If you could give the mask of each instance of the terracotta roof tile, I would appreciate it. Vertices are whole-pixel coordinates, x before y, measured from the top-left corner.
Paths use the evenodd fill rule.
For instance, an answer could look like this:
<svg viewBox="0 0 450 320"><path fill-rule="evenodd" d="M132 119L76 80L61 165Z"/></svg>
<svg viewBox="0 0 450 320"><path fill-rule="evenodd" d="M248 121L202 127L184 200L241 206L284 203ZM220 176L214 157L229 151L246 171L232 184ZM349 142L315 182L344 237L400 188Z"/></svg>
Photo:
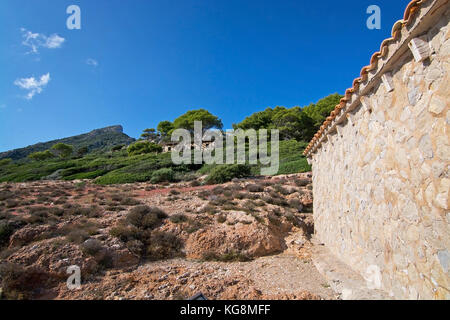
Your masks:
<svg viewBox="0 0 450 320"><path fill-rule="evenodd" d="M353 81L353 87L346 90L345 97L340 100L340 104L336 106L321 126L319 131L314 136L305 150L303 154L307 155L313 146L321 137L323 133L339 113L341 109L343 109L348 101L350 101L353 94L358 91L361 82L367 81L368 77L368 72L377 68L379 59L385 56L388 52L388 47L390 43L396 41L401 34L402 27L409 25L413 19L414 15L419 9L422 3L428 0L413 0L408 5L405 10L403 19L396 22L393 26L391 33L392 37L384 40L381 44L380 51L374 53L370 60L370 65L366 66L361 69L360 76Z"/></svg>

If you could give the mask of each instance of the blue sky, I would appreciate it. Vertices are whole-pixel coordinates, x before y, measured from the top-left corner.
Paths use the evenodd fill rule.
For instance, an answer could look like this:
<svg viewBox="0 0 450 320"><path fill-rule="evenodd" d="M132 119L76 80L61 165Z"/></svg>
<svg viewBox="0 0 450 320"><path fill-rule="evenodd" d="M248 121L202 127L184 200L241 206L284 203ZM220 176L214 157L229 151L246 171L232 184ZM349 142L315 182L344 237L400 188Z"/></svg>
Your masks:
<svg viewBox="0 0 450 320"><path fill-rule="evenodd" d="M340 1L254 0L88 0L84 1L46 0L0 0L0 151L22 147L39 142L78 134L109 125L121 124L129 136L138 137L143 129L156 126L161 120L172 120L189 109L204 108L219 116L227 128L252 113L268 107L306 105L334 92L342 93L348 88L363 66L367 65L373 52L378 50L382 40L389 36L393 23L401 18L409 0L344 0ZM69 30L66 26L66 7L76 3L81 9L81 30ZM381 30L370 30L366 27L367 7L374 4L381 8Z"/></svg>

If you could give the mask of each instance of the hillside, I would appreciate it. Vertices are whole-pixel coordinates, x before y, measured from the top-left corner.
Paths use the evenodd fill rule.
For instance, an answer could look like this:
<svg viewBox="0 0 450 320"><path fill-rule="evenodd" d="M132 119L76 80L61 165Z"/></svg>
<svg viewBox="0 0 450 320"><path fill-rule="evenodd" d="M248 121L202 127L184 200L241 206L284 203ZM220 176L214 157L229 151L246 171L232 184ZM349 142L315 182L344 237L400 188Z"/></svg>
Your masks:
<svg viewBox="0 0 450 320"><path fill-rule="evenodd" d="M21 182L43 180L61 180L94 179L97 184L112 184L150 181L162 169L169 170L169 181L188 181L203 175L210 175L218 165L176 165L172 162L170 153L153 154L145 154L133 156L129 156L125 149L114 152L109 151L88 154L81 158L63 159L55 158L42 161L35 161L27 160L0 163L0 182ZM307 143L291 140L280 142L280 166L278 174L286 174L311 171L302 153ZM260 165L253 165L250 169L252 174L259 174Z"/></svg>
<svg viewBox="0 0 450 320"><path fill-rule="evenodd" d="M98 184L114 184L155 181L161 182L190 181L202 176L209 176L209 183L222 183L236 177L260 174L261 164L248 165L244 169L231 166L209 165L174 165L170 153L156 154L150 150L138 149L138 153L131 153L124 148L112 149L113 146L128 145L136 140L123 133L122 126L112 126L76 136L37 144L24 148L0 153L0 182L21 182L43 180L65 180L92 179ZM332 94L311 105L302 108L298 107L287 108L280 106L255 113L247 117L241 122L233 125L234 128L249 129L278 129L280 133L279 175L306 172L311 169L302 153L317 127L343 96ZM143 130L140 143L149 143L157 138L170 139L171 132L178 127L192 129L194 121L201 121L206 127L219 129L223 127L221 119L203 109L191 110L171 121L161 121L157 127ZM57 143L72 145L74 150L71 157L44 159L27 159L28 155L35 152L48 150ZM77 154L77 150L83 147L88 147L88 154Z"/></svg>
<svg viewBox="0 0 450 320"><path fill-rule="evenodd" d="M35 152L49 150L54 144L61 143L69 144L73 146L75 150L86 146L90 152L96 151L104 149L108 149L113 146L123 144L128 145L136 140L123 133L123 127L120 125L116 125L90 131L91 132L74 136L31 145L27 147L12 150L0 153L0 159L9 158L15 160L19 160L25 158L30 154Z"/></svg>

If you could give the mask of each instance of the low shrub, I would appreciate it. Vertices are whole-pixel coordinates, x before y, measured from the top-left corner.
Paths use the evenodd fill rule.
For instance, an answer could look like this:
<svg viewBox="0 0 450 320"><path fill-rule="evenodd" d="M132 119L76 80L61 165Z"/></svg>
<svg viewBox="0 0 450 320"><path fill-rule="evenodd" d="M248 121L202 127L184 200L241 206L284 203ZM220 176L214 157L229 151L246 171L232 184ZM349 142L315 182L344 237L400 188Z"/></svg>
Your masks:
<svg viewBox="0 0 450 320"><path fill-rule="evenodd" d="M111 151L114 152L122 150L122 149L126 146L122 144L120 145L116 145L111 148Z"/></svg>
<svg viewBox="0 0 450 320"><path fill-rule="evenodd" d="M234 178L242 178L250 175L251 171L250 166L246 165L236 164L231 165L221 165L214 168L209 175L205 181L209 184L217 184L224 183L230 181Z"/></svg>
<svg viewBox="0 0 450 320"><path fill-rule="evenodd" d="M99 225L91 221L86 220L83 219L76 223L70 223L65 225L58 230L58 234L65 236L68 241L75 243L81 243L90 237L99 233Z"/></svg>
<svg viewBox="0 0 450 320"><path fill-rule="evenodd" d="M255 218L256 221L262 224L263 222L264 224L264 220L261 216L254 212L255 213L250 214Z"/></svg>
<svg viewBox="0 0 450 320"><path fill-rule="evenodd" d="M256 200L255 199L254 204L259 207L263 207L267 204L265 202L260 199Z"/></svg>
<svg viewBox="0 0 450 320"><path fill-rule="evenodd" d="M190 234L195 232L201 229L202 228L202 224L198 221L194 220L189 220L189 224L186 230L186 232Z"/></svg>
<svg viewBox="0 0 450 320"><path fill-rule="evenodd" d="M139 200L129 197L127 197L121 200L120 203L122 205L129 206L133 206L137 205L142 204Z"/></svg>
<svg viewBox="0 0 450 320"><path fill-rule="evenodd" d="M294 180L294 182L297 186L301 187L303 186L307 186L310 182L310 180L308 179L302 178L298 178Z"/></svg>
<svg viewBox="0 0 450 320"><path fill-rule="evenodd" d="M220 215L218 216L217 217L217 222L219 223L223 223L227 220L225 215Z"/></svg>
<svg viewBox="0 0 450 320"><path fill-rule="evenodd" d="M246 198L246 194L242 192L235 192L233 195L234 198L237 199L241 200L242 199Z"/></svg>
<svg viewBox="0 0 450 320"><path fill-rule="evenodd" d="M14 193L8 190L4 190L0 191L0 201L4 201L12 197L14 197Z"/></svg>
<svg viewBox="0 0 450 320"><path fill-rule="evenodd" d="M117 225L112 228L111 227L110 234L114 237L118 238L123 242L127 243L134 240L138 240L142 239L142 236L140 230L134 226L125 224L126 223L118 223Z"/></svg>
<svg viewBox="0 0 450 320"><path fill-rule="evenodd" d="M201 184L198 180L194 180L190 182L190 186L192 187L196 187L201 185Z"/></svg>
<svg viewBox="0 0 450 320"><path fill-rule="evenodd" d="M246 189L250 192L259 193L257 192L262 192L264 191L264 187L263 185L255 184L249 184L251 185L247 185Z"/></svg>
<svg viewBox="0 0 450 320"><path fill-rule="evenodd" d="M206 190L203 190L197 193L198 197L204 200L208 200L210 198L211 194L211 192Z"/></svg>
<svg viewBox="0 0 450 320"><path fill-rule="evenodd" d="M138 228L145 229L152 229L159 225L163 219L167 217L167 214L162 210L156 207L151 207L143 205L132 208L126 217L126 221L130 224Z"/></svg>
<svg viewBox="0 0 450 320"><path fill-rule="evenodd" d="M15 231L13 225L9 223L5 222L1 221L3 222L0 222L0 248L8 245L10 237L13 233Z"/></svg>
<svg viewBox="0 0 450 320"><path fill-rule="evenodd" d="M167 259L179 255L182 246L182 242L175 235L171 233L159 231L153 231L148 242L146 255L151 259L155 260L162 259Z"/></svg>
<svg viewBox="0 0 450 320"><path fill-rule="evenodd" d="M170 217L170 221L174 223L180 223L187 222L188 220L187 216L183 214L176 214L171 216Z"/></svg>
<svg viewBox="0 0 450 320"><path fill-rule="evenodd" d="M287 195L289 195L291 193L290 190L289 190L282 186L278 184L274 186L273 187L275 191L279 193L286 196Z"/></svg>
<svg viewBox="0 0 450 320"><path fill-rule="evenodd" d="M278 226L282 223L281 222L278 217L274 214L269 214L268 217L269 223L273 225Z"/></svg>
<svg viewBox="0 0 450 320"><path fill-rule="evenodd" d="M225 190L223 193L223 197L224 196L228 198L232 198L233 196L233 192L229 190Z"/></svg>
<svg viewBox="0 0 450 320"><path fill-rule="evenodd" d="M0 266L0 286L2 289L0 292L0 299L17 300L29 299L33 298L33 293L36 289L45 285L50 279L47 273L35 267L31 267L25 268L18 264L6 263L2 263Z"/></svg>
<svg viewBox="0 0 450 320"><path fill-rule="evenodd" d="M130 240L126 241L126 246L131 252L140 256L144 253L144 245L142 241L138 240L134 239L136 240Z"/></svg>
<svg viewBox="0 0 450 320"><path fill-rule="evenodd" d="M286 200L280 197L277 193L273 192L270 192L268 196L263 197L262 200L269 204L281 206L287 206L288 204Z"/></svg>
<svg viewBox="0 0 450 320"><path fill-rule="evenodd" d="M12 159L8 158L6 158L1 160L0 161L0 166L5 166L12 163Z"/></svg>
<svg viewBox="0 0 450 320"><path fill-rule="evenodd" d="M90 256L94 256L104 249L101 242L99 240L95 239L89 239L85 241L84 241L80 247L83 253Z"/></svg>
<svg viewBox="0 0 450 320"><path fill-rule="evenodd" d="M19 206L20 202L16 200L12 199L9 199L5 201L6 208L14 208L18 206Z"/></svg>
<svg viewBox="0 0 450 320"><path fill-rule="evenodd" d="M201 213L205 213L214 214L218 212L218 210L216 206L212 204L207 204L206 206L201 209Z"/></svg>
<svg viewBox="0 0 450 320"><path fill-rule="evenodd" d="M247 200L243 203L243 207L246 209L247 209L251 211L255 210L256 206L255 202L252 200Z"/></svg>
<svg viewBox="0 0 450 320"><path fill-rule="evenodd" d="M212 193L215 195L222 195L224 192L224 188L221 186L216 186L218 187L214 187L212 190Z"/></svg>
<svg viewBox="0 0 450 320"><path fill-rule="evenodd" d="M252 258L248 255L244 253L235 251L232 251L227 253L221 254L219 254L215 252L207 252L203 254L202 259L202 260L207 261L211 261L232 262L247 262L252 260Z"/></svg>
<svg viewBox="0 0 450 320"><path fill-rule="evenodd" d="M70 231L66 236L66 238L69 242L76 243L81 243L88 239L89 237L88 231L75 229L75 230Z"/></svg>
<svg viewBox="0 0 450 320"><path fill-rule="evenodd" d="M213 206L221 206L226 204L230 202L229 201L227 198L223 197L220 196L215 199L210 201L209 204Z"/></svg>
<svg viewBox="0 0 450 320"><path fill-rule="evenodd" d="M102 210L99 206L95 205L88 206L86 207L82 207L81 205L77 204L66 203L63 207L64 211L64 215L81 215L92 218L100 217Z"/></svg>
<svg viewBox="0 0 450 320"><path fill-rule="evenodd" d="M153 172L150 180L152 184L153 183L168 182L172 182L174 179L174 171L170 168L163 168Z"/></svg>
<svg viewBox="0 0 450 320"><path fill-rule="evenodd" d="M303 206L302 202L298 199L290 199L288 202L289 206L294 209L295 209L299 212L302 212L303 208Z"/></svg>

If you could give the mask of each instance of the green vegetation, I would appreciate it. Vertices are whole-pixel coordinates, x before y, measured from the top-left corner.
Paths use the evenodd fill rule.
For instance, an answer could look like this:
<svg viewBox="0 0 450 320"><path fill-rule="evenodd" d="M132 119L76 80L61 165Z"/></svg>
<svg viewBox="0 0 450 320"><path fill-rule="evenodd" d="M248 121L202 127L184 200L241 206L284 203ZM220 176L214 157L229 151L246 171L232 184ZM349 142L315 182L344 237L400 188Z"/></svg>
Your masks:
<svg viewBox="0 0 450 320"><path fill-rule="evenodd" d="M0 222L0 248L1 248L7 245L10 237L14 231L14 229L11 224L9 224L6 222Z"/></svg>
<svg viewBox="0 0 450 320"><path fill-rule="evenodd" d="M123 149L125 146L126 145L120 144L122 145L117 145L112 147L111 150L113 152L119 151Z"/></svg>
<svg viewBox="0 0 450 320"><path fill-rule="evenodd" d="M314 120L315 129L318 129L330 114L332 110L334 110L335 106L339 104L343 96L336 93L319 100L316 104L311 104L303 108L304 113L306 113L310 118Z"/></svg>
<svg viewBox="0 0 450 320"><path fill-rule="evenodd" d="M122 133L122 126L116 126L95 130L87 134L43 143L21 149L0 153L0 182L16 182L35 181L45 179L58 180L93 179L96 184L114 184L140 182L150 182L155 183L193 180L192 185L199 184L196 178L202 175L208 175L206 182L210 184L221 183L237 178L260 174L262 164L209 165L205 164L174 165L170 153L161 153L162 147L153 141L167 141L173 129L182 128L193 131L195 121L202 121L204 130L214 128L221 130L224 126L218 117L203 109L189 111L177 118L172 122L166 120L159 123L156 130L152 128L146 129L138 142ZM280 140L279 169L277 174L287 174L310 171L311 169L302 153L311 137L341 98L339 94L334 94L304 108L294 107L289 109L284 107L268 108L247 117L240 123L233 125L234 128L261 130L276 128L280 130ZM269 155L272 144L268 143ZM245 152L248 157L248 144Z"/></svg>
<svg viewBox="0 0 450 320"><path fill-rule="evenodd" d="M174 129L172 122L166 120L160 122L157 127L158 132L159 132L163 139L168 139L166 138L170 136L170 132Z"/></svg>
<svg viewBox="0 0 450 320"><path fill-rule="evenodd" d="M157 170L152 173L151 181L152 183L169 182L174 181L174 171L170 168L162 168L158 170Z"/></svg>
<svg viewBox="0 0 450 320"><path fill-rule="evenodd" d="M116 226L111 229L110 234L125 243L128 248L135 254L152 259L166 259L178 255L181 248L181 241L173 234L160 231L154 229L160 225L163 220L167 218L167 214L157 207L137 206L132 209L127 215L124 220L120 221Z"/></svg>
<svg viewBox="0 0 450 320"><path fill-rule="evenodd" d="M149 140L147 141L155 142L159 136L159 135L154 128L148 128L143 130L143 133L142 133L140 138L144 140Z"/></svg>
<svg viewBox="0 0 450 320"><path fill-rule="evenodd" d="M214 168L209 175L205 181L209 184L217 184L224 183L230 181L234 178L241 178L245 177L250 176L251 172L250 166L246 165L236 164L231 165L219 165Z"/></svg>
<svg viewBox="0 0 450 320"><path fill-rule="evenodd" d="M55 152L57 156L58 156L63 159L65 159L71 156L73 152L73 147L70 145L68 145L63 143L59 143L52 146L51 150Z"/></svg>
<svg viewBox="0 0 450 320"><path fill-rule="evenodd" d="M157 153L162 152L162 148L159 144L147 141L139 141L135 143L130 145L127 150L130 156L144 154L153 153Z"/></svg>
<svg viewBox="0 0 450 320"><path fill-rule="evenodd" d="M202 260L207 261L211 261L232 262L247 262L252 260L252 258L248 255L247 254L236 251L232 251L223 254L219 254L215 252L207 252L203 254Z"/></svg>
<svg viewBox="0 0 450 320"><path fill-rule="evenodd" d="M46 150L46 151L39 152L35 152L27 156L29 157L27 158L38 161L42 161L53 158L54 156L54 155L50 150Z"/></svg>
<svg viewBox="0 0 450 320"><path fill-rule="evenodd" d="M66 138L40 143L23 148L22 148L0 153L0 159L9 158L15 161L25 159L27 158L29 154L36 152L48 150L55 144L62 143L73 146L75 150L77 150L83 147L87 147L90 154L91 153L96 152L101 153L110 150L113 146L121 144L128 145L136 140L121 132L123 131L122 126L113 126L94 130L88 133Z"/></svg>
<svg viewBox="0 0 450 320"><path fill-rule="evenodd" d="M293 139L300 140L308 140L315 132L314 123L312 119L304 113L300 107L294 107L290 109L283 107L277 107L273 109L269 108L263 111L258 112L244 119L241 123L233 125L234 129L241 129L245 130L252 129L258 130L263 129L278 129L280 132L280 139L285 140Z"/></svg>
<svg viewBox="0 0 450 320"><path fill-rule="evenodd" d="M280 129L280 139L287 140L294 139L298 141L309 141L326 118L339 102L342 97L338 94L333 94L323 99L319 100L316 104L312 104L303 108L298 107L288 108L278 106L273 109L269 108L263 111L255 113L246 118L242 122L233 125L233 129L253 129L257 130L264 129Z"/></svg>
<svg viewBox="0 0 450 320"><path fill-rule="evenodd" d="M149 207L144 205L140 205L133 208L127 215L126 220L129 224L142 229L151 229L155 228L159 223L160 225L161 220L166 218L167 214L159 208L155 207Z"/></svg>
<svg viewBox="0 0 450 320"><path fill-rule="evenodd" d="M214 128L218 129L222 129L223 127L222 121L216 116L204 109L200 109L196 110L191 110L174 120L173 125L174 129L185 129L193 132L194 128L194 121L202 121L202 130L205 131Z"/></svg>
<svg viewBox="0 0 450 320"><path fill-rule="evenodd" d="M182 214L175 214L170 217L170 221L174 223L181 223L188 222L188 217L186 215Z"/></svg>
<svg viewBox="0 0 450 320"><path fill-rule="evenodd" d="M7 165L11 163L12 161L13 160L9 158L5 158L5 159L0 160L0 166Z"/></svg>
<svg viewBox="0 0 450 320"><path fill-rule="evenodd" d="M227 165L177 165L173 164L170 153L152 153L129 156L125 149L113 152L91 153L77 159L66 159L54 158L38 161L25 160L4 162L0 167L0 182L16 182L35 181L43 179L59 179L63 180L92 179L99 184L115 184L151 181L155 183L166 181L177 181L187 176L214 175L209 179L209 183L217 183L237 177L243 177L242 173L238 170L235 176L226 169ZM280 141L280 168L278 174L284 174L309 171L310 169L302 152L307 143L293 140ZM250 175L260 175L260 165L246 166L246 168L250 167ZM225 167L220 169L217 167Z"/></svg>
<svg viewBox="0 0 450 320"><path fill-rule="evenodd" d="M85 147L79 147L81 148L77 149L76 154L77 157L82 157L88 153L89 151L88 147L84 146Z"/></svg>

